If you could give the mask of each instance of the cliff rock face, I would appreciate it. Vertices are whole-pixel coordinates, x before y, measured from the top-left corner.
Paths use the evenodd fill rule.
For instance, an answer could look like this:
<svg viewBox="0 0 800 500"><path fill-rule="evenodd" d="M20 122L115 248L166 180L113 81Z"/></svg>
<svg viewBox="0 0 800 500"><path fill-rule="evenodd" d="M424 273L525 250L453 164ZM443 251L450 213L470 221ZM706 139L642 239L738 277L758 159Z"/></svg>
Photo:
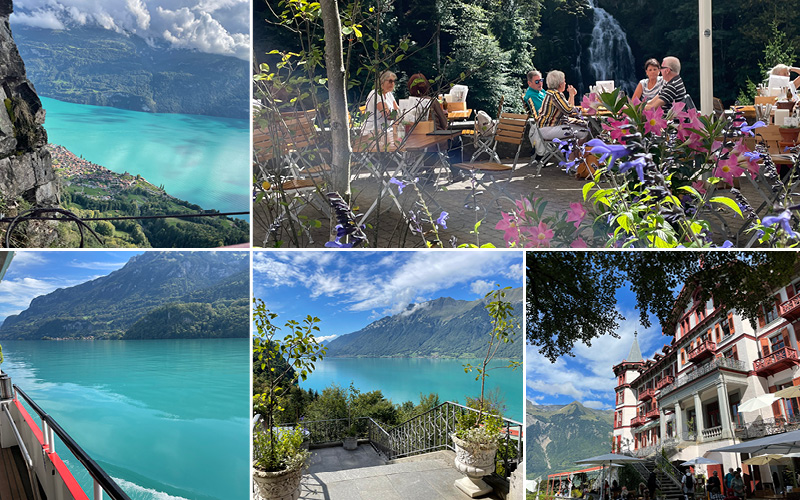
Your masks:
<svg viewBox="0 0 800 500"><path fill-rule="evenodd" d="M44 126L45 112L32 84L27 78L24 65L12 36L9 23L9 17L13 9L11 0L0 0L0 98L4 105L0 107L0 195L5 203L20 197L36 206L53 206L59 204L59 195L56 180L49 153L45 148L47 136Z"/></svg>

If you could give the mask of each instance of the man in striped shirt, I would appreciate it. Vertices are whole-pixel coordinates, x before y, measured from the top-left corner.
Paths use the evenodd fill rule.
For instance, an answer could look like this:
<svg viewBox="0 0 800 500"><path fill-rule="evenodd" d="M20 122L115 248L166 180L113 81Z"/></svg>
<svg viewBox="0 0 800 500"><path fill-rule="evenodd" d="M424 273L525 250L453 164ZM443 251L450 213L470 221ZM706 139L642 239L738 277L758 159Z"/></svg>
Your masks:
<svg viewBox="0 0 800 500"><path fill-rule="evenodd" d="M658 96L649 101L644 109L652 109L660 106L666 112L677 102L682 102L687 94L680 73L681 67L680 62L675 56L668 56L663 59L660 70L662 77L665 82L664 86Z"/></svg>
<svg viewBox="0 0 800 500"><path fill-rule="evenodd" d="M574 103L577 90L571 85L567 86L564 72L554 70L547 73L547 83L548 89L544 98L537 120L537 124L545 141L557 138L563 138L574 135L580 140L584 140L589 135L589 131L584 121L579 118L580 114ZM563 91L568 92L569 98L565 99Z"/></svg>

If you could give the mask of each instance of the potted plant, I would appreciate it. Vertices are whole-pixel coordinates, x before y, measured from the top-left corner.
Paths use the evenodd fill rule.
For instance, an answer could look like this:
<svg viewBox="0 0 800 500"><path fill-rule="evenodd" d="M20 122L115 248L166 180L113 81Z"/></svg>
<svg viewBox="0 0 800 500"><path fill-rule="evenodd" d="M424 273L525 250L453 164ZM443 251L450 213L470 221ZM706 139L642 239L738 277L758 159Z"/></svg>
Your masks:
<svg viewBox="0 0 800 500"><path fill-rule="evenodd" d="M780 135L781 133L782 142L796 144L798 135L798 132L800 132L800 128L796 126L792 125L793 126L780 126L779 129Z"/></svg>
<svg viewBox="0 0 800 500"><path fill-rule="evenodd" d="M262 371L269 375L264 393L254 395L254 406L259 410L265 426L253 432L253 479L260 497L265 500L296 500L299 496L303 469L310 454L303 448L304 430L300 425L292 427L278 426L275 421L283 410L280 399L299 379L305 380L314 368L316 362L322 360L326 349L315 339L314 332L319 331L318 318L309 316L301 322L290 320L284 326L290 331L282 339L277 336L281 328L272 323L278 315L269 311L262 300L254 298L254 322L257 333L253 339L254 363L258 363Z"/></svg>
<svg viewBox="0 0 800 500"><path fill-rule="evenodd" d="M351 451L356 450L358 446L357 431L357 427L354 425L350 425L345 433L345 437L343 439L343 446L345 450Z"/></svg>
<svg viewBox="0 0 800 500"><path fill-rule="evenodd" d="M501 345L512 342L519 328L519 324L513 313L514 306L504 298L510 287L490 291L485 297L490 300L485 307L491 319L492 329L489 334L487 352L479 366L464 365L465 372L477 371L478 375L475 379L481 381L480 397L476 400L470 399L466 404L475 411L466 411L457 417L456 432L451 436L456 454L455 467L467 477L455 481L455 486L472 498L489 493L492 489L481 478L495 471L495 458L499 445L503 420L498 408L485 398L485 378L489 370L488 366ZM505 366L514 369L519 366L520 362L513 361Z"/></svg>

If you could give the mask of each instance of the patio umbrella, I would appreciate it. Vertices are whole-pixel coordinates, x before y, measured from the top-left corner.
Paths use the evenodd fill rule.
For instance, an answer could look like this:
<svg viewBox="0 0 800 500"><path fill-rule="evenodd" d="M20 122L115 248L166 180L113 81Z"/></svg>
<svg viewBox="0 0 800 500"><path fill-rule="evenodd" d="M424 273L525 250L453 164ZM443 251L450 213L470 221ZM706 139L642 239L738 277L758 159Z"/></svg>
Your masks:
<svg viewBox="0 0 800 500"><path fill-rule="evenodd" d="M685 462L681 463L681 466L686 466L709 465L719 465L720 463L704 457L699 457L692 459Z"/></svg>
<svg viewBox="0 0 800 500"><path fill-rule="evenodd" d="M710 450L710 452L718 452L755 453L765 453L786 454L796 452L800 452L800 430L796 430L752 440L747 441L737 444Z"/></svg>
<svg viewBox="0 0 800 500"><path fill-rule="evenodd" d="M779 398L774 393L772 394L764 394L750 399L744 403L739 405L738 412L747 412L759 410L769 406Z"/></svg>
<svg viewBox="0 0 800 500"><path fill-rule="evenodd" d="M630 462L638 462L643 460L641 459L629 456L612 453L602 455L593 457L586 459L575 461L576 464L595 464L603 466L603 473L606 466L610 466ZM602 481L602 474L601 476L601 500L604 498L604 489Z"/></svg>
<svg viewBox="0 0 800 500"><path fill-rule="evenodd" d="M742 463L749 465L768 465L774 463L784 462L785 463L791 459L781 454L766 454L764 455L760 455L747 459Z"/></svg>
<svg viewBox="0 0 800 500"><path fill-rule="evenodd" d="M794 385L796 386L791 386L781 390L780 390L773 394L781 398L793 398L800 397L800 385Z"/></svg>

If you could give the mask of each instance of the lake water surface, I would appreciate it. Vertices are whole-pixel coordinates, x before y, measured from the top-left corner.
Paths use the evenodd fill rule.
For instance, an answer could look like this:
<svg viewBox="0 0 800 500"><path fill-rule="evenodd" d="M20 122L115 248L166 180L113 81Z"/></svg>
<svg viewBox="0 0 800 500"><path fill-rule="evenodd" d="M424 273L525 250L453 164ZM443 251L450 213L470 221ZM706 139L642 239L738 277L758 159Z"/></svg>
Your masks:
<svg viewBox="0 0 800 500"><path fill-rule="evenodd" d="M306 389L320 391L334 383L346 389L352 381L355 387L363 392L379 390L394 403L398 404L407 401L419 402L420 394L438 393L441 402L448 400L465 404L466 396L475 397L480 396L480 382L475 380L476 372L465 373L463 366L467 362L475 365L481 361L477 359L397 358L336 358L330 357L317 364L316 369L301 386ZM500 391L506 407L505 417L523 422L523 371L521 367L514 370L503 368L491 369L486 380L486 391ZM509 361L495 360L490 364L490 368L507 365Z"/></svg>
<svg viewBox="0 0 800 500"><path fill-rule="evenodd" d="M199 205L205 209L214 209L224 212L249 212L250 183L249 164L249 121L197 115L145 113L115 108L69 103L42 97L43 106L47 112L45 124L49 142L64 146L75 154L118 173L127 172L140 175L153 184L163 185L168 194Z"/></svg>
<svg viewBox="0 0 800 500"><path fill-rule="evenodd" d="M247 339L219 340L87 341L1 341L5 360L1 367L43 410L51 415L107 473L114 478L133 500L238 500L249 498L249 343ZM57 443L56 450L91 497L90 477L62 443Z"/></svg>

